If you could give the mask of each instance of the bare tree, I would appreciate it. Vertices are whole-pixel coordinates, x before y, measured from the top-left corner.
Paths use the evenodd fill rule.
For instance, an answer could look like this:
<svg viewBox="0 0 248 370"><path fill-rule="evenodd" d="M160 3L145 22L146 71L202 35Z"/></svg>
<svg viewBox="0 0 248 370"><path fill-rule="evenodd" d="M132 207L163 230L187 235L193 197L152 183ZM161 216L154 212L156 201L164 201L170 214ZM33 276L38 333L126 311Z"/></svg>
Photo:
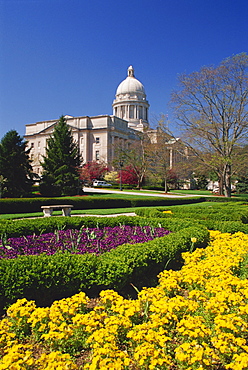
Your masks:
<svg viewBox="0 0 248 370"><path fill-rule="evenodd" d="M150 143L149 144L149 173L156 177L159 177L164 183L164 191L166 194L168 190L167 179L168 172L170 168L170 150L172 150L170 147L170 142L174 141L174 139L170 134L169 136L167 128L163 115L157 122L158 125L156 129L149 132Z"/></svg>
<svg viewBox="0 0 248 370"><path fill-rule="evenodd" d="M137 178L137 188L140 189L144 180L145 175L147 171L149 158L149 150L150 140L148 134L145 132L139 132L137 135L137 140L129 142L128 146L122 145L118 145L118 144L114 146L114 155L113 166L115 169L122 168L124 172L126 167L131 167Z"/></svg>
<svg viewBox="0 0 248 370"><path fill-rule="evenodd" d="M215 67L203 67L199 72L195 72L188 75L185 74L179 77L179 90L174 92L171 100L175 115L182 130L182 139L191 149L194 154L207 166L218 174L220 183L220 187L223 187L225 196L231 197L231 181L233 160L237 158L236 146L241 146L247 143L248 123L248 114L247 110L248 98L248 77L247 73L248 61L248 56L245 52L228 58L221 62L219 66Z"/></svg>
<svg viewBox="0 0 248 370"><path fill-rule="evenodd" d="M148 131L148 134L150 139L149 172L155 176L160 178L164 183L164 188L165 194L168 190L168 180L170 180L172 175L172 171L175 172L177 167L181 166L187 162L188 156L188 152L187 148L183 142L173 134L169 127L167 115L161 114L159 118L156 118L156 129Z"/></svg>

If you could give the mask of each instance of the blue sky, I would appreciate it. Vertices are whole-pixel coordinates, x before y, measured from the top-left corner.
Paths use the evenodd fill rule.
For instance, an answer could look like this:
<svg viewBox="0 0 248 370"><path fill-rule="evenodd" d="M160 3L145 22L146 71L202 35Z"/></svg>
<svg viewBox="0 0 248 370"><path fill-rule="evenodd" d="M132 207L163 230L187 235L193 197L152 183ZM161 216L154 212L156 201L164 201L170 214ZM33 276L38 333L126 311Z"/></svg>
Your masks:
<svg viewBox="0 0 248 370"><path fill-rule="evenodd" d="M133 65L136 77L144 84L150 107L150 119L162 113L169 113L170 126L173 130L173 121L168 106L171 91L176 88L178 75L199 70L204 65L217 65L224 59L235 54L248 51L248 0L242 0L114 0L0 0L0 140L10 129L15 129L21 135L25 135L25 124L57 118L64 113L76 116L112 114L112 104L117 86L126 77L128 65Z"/></svg>

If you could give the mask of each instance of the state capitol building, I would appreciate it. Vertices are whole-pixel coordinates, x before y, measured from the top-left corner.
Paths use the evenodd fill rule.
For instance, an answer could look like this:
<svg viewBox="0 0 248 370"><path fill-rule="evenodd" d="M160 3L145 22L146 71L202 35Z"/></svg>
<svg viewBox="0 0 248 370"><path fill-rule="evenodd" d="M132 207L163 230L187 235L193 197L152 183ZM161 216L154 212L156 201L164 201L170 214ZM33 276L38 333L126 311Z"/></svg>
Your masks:
<svg viewBox="0 0 248 370"><path fill-rule="evenodd" d="M68 115L64 116L71 129L74 140L78 143L80 153L84 163L95 161L103 162L110 164L114 156L114 147L119 146L127 148L137 138L138 132L142 132L149 128L148 117L149 104L147 100L145 90L143 85L139 80L135 78L133 66L130 66L127 71L127 77L121 82L117 88L114 101L112 105L113 109L113 115L85 116L75 117ZM46 144L53 131L58 120L49 120L26 125L26 132L24 137L28 142L28 147L31 148L30 155L32 162L33 171L41 176L42 170L41 162L46 154Z"/></svg>

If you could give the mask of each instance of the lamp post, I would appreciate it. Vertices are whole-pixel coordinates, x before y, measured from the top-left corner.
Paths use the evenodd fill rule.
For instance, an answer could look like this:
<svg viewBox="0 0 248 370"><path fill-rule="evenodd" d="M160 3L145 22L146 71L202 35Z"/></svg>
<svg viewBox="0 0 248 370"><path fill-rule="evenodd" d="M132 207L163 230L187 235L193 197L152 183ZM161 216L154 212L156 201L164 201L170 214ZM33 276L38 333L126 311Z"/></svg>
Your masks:
<svg viewBox="0 0 248 370"><path fill-rule="evenodd" d="M120 191L122 191L122 174L123 160L120 159L119 163L120 167Z"/></svg>

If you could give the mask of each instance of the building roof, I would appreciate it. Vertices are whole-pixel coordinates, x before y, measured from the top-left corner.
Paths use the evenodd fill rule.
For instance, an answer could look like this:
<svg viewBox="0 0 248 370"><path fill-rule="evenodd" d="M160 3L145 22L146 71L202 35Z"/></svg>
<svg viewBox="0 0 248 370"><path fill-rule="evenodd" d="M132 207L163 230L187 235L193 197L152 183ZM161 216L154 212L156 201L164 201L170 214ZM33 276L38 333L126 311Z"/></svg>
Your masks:
<svg viewBox="0 0 248 370"><path fill-rule="evenodd" d="M128 75L125 80L122 81L119 85L116 92L116 95L123 94L130 94L139 93L145 94L145 90L143 84L138 80L134 77L134 70L132 66L131 65L128 69Z"/></svg>

